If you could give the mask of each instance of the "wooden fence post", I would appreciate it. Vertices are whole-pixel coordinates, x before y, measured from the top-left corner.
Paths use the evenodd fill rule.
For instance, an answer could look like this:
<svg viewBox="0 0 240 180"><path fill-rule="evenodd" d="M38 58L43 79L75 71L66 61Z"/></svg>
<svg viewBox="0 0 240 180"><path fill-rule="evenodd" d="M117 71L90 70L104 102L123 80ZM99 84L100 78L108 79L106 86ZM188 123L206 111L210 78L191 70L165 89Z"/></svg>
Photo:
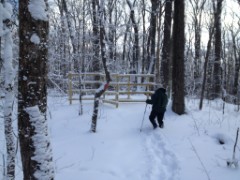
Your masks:
<svg viewBox="0 0 240 180"><path fill-rule="evenodd" d="M130 84L131 76L129 74L128 79L128 86L127 90L128 88L128 94L127 92L128 98L126 99L130 99Z"/></svg>

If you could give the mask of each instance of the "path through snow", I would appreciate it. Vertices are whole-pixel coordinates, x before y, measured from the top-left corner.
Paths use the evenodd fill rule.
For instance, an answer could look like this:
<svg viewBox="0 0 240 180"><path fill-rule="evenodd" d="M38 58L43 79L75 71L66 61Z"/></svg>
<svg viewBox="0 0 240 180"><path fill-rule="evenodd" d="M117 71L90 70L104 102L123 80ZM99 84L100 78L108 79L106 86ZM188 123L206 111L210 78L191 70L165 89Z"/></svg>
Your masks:
<svg viewBox="0 0 240 180"><path fill-rule="evenodd" d="M148 171L146 176L148 176L147 180L160 180L158 179L167 180L177 180L179 179L178 175L180 168L179 169L179 164L177 158L175 154L171 149L171 148L168 144L161 131L163 129L157 129L146 132L145 133L145 138L146 150L147 158L149 159L148 166Z"/></svg>

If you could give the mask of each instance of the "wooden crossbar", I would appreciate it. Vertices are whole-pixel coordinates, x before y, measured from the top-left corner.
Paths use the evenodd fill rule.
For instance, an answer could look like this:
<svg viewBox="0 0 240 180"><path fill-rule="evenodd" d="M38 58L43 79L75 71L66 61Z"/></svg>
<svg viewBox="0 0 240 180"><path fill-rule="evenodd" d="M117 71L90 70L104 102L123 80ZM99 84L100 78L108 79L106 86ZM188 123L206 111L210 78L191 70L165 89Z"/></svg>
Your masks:
<svg viewBox="0 0 240 180"><path fill-rule="evenodd" d="M154 92L153 90L155 85L154 81L155 77L153 74L117 74L113 73L115 74L111 74L112 81L111 81L109 86L109 90L107 90L103 96L103 102L112 104L116 106L117 107L119 106L119 102L143 102L147 99L133 99L131 97L132 95L141 94L146 95L147 98L153 94ZM70 73L68 74L69 82L69 92L68 90L70 104L72 104L72 100L77 100L77 98L73 98L73 95L80 92L79 85L79 81L77 80L81 75L81 78L85 77L85 79L81 81L81 88L82 86L81 92L86 93L92 93L92 94L96 92L96 87L104 83L105 81L105 74L99 73ZM143 91L137 91L135 90L139 88L137 87L143 87L147 90ZM137 78L143 78L146 80L142 83L138 81L140 81L139 79L136 83ZM120 98L119 95L127 95L127 99ZM111 95L115 97L112 99L107 99L107 95ZM94 80L94 77L100 77L98 81ZM88 99L95 99L93 98L82 98L83 100ZM134 91L131 89L134 87Z"/></svg>

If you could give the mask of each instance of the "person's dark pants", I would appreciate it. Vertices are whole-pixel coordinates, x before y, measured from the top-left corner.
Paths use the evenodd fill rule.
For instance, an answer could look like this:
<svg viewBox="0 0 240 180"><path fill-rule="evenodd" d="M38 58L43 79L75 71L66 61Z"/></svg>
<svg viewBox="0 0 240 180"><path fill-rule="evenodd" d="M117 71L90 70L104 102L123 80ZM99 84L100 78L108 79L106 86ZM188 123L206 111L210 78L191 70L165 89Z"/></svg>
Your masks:
<svg viewBox="0 0 240 180"><path fill-rule="evenodd" d="M159 124L159 127L162 127L163 125L163 121L164 113L166 112L159 112L152 110L150 114L149 119L155 129L156 128ZM156 121L155 120L156 116L157 117L158 125L157 125Z"/></svg>

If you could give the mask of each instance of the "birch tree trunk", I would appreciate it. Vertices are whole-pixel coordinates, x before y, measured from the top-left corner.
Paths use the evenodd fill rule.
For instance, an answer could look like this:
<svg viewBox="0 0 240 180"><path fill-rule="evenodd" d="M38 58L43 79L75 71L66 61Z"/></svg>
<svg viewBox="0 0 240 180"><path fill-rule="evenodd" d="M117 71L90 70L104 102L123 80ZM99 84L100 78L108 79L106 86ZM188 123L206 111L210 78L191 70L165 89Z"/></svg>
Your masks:
<svg viewBox="0 0 240 180"><path fill-rule="evenodd" d="M24 180L37 180L41 179L48 180L54 180L54 175L52 153L48 132L46 113L47 100L46 93L47 67L48 41L48 33L49 27L47 11L47 0L19 0L19 24L20 46L19 62L18 91L18 127L23 173ZM36 9L39 9L37 10L42 13L36 13Z"/></svg>
<svg viewBox="0 0 240 180"><path fill-rule="evenodd" d="M4 84L5 92L4 113L4 117L5 137L6 141L7 157L6 165L7 167L6 180L14 180L15 178L15 141L13 129L13 119L12 114L13 114L14 92L14 74L12 61L13 59L13 53L12 51L13 47L13 43L11 31L11 19L12 11L11 7L8 12L7 9L9 8L3 9L7 6L10 7L12 6L8 3L4 2L3 5L0 2L0 13L3 13L2 12L6 15L8 15L8 17L3 16L3 20L4 24L2 25L4 25L2 30L3 34L1 32L0 36L2 35L4 42L3 48L4 50L3 57L4 79L5 79Z"/></svg>
<svg viewBox="0 0 240 180"><path fill-rule="evenodd" d="M160 58L161 42L161 35L162 19L162 10L163 6L162 2L159 2L159 10L157 18L157 49L156 58L155 75L155 80L156 84L160 85L161 81L160 64Z"/></svg>
<svg viewBox="0 0 240 180"><path fill-rule="evenodd" d="M95 4L98 5L99 17L99 27L100 25L99 34L99 38L101 53L101 57L105 74L106 76L106 83L99 87L95 94L94 101L94 105L92 118L91 131L95 133L96 132L97 124L98 113L99 105L100 98L108 88L109 84L111 80L110 74L107 67L106 47L105 41L106 43L105 37L104 20L103 11L104 13L103 6L103 1L101 1L101 4Z"/></svg>
<svg viewBox="0 0 240 180"><path fill-rule="evenodd" d="M73 72L75 71L74 66L76 63L79 56L76 45L75 40L76 39L75 32L74 28L71 22L70 15L69 11L68 10L67 4L65 0L62 0L62 6L65 12L66 16L66 18L70 35L71 44L73 49L73 60L71 68L72 73ZM81 69L80 64L78 68L79 76L79 101L80 105L79 110L79 115L81 115L83 114L83 110L82 95L82 84Z"/></svg>

